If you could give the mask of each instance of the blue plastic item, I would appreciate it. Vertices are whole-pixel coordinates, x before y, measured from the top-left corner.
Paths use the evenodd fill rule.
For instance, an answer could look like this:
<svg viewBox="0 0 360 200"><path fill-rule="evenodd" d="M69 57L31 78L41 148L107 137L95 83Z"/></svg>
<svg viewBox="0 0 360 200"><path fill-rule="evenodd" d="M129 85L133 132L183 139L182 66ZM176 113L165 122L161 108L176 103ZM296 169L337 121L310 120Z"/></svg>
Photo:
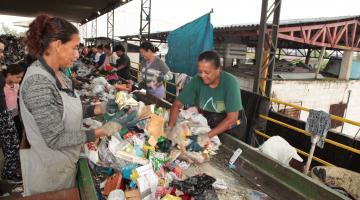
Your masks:
<svg viewBox="0 0 360 200"><path fill-rule="evenodd" d="M169 67L172 72L180 73L184 73L190 76L193 76L197 74L197 59L200 53L209 50L213 50L214 46L213 37L213 27L210 21L210 13L209 13L197 19L187 24L186 24L175 30L170 32L167 39L168 41L168 46L169 50L166 56L166 63Z"/></svg>

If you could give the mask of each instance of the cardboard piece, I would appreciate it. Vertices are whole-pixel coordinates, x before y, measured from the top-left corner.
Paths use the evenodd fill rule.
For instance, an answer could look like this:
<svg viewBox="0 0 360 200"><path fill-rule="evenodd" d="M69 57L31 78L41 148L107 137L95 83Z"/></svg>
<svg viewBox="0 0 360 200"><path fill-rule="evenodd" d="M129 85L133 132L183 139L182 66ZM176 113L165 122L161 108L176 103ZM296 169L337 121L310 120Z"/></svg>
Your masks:
<svg viewBox="0 0 360 200"><path fill-rule="evenodd" d="M108 178L106 183L105 186L103 193L103 195L107 196L111 193L110 192L116 189L120 189L121 185L122 177L121 173L115 173L114 175Z"/></svg>
<svg viewBox="0 0 360 200"><path fill-rule="evenodd" d="M164 136L164 119L161 117L154 114L152 114L150 119L146 128L146 130L148 133L156 138L161 137L159 136Z"/></svg>
<svg viewBox="0 0 360 200"><path fill-rule="evenodd" d="M138 115L138 118L139 120L149 118L152 114L151 110L151 106L149 105L143 107Z"/></svg>

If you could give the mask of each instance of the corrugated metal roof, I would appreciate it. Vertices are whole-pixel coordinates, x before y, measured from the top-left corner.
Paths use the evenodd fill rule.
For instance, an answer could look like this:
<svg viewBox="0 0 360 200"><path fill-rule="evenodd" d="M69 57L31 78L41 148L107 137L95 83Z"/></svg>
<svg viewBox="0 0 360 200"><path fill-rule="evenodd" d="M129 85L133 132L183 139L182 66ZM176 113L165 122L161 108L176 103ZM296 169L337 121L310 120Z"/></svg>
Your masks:
<svg viewBox="0 0 360 200"><path fill-rule="evenodd" d="M360 19L360 15L354 15L350 16L343 16L331 17L315 18L299 19L281 20L280 22L280 26L292 26L304 24L318 24L334 22L345 21L351 19ZM242 24L235 24L223 26L219 26L213 28L215 32L229 31L231 32L236 31L257 30L259 23L246 23ZM170 31L165 31L161 32L155 32L150 34L152 39L158 39L163 37L167 35ZM138 35L129 35L125 36L120 36L120 38L131 38L138 37Z"/></svg>
<svg viewBox="0 0 360 200"><path fill-rule="evenodd" d="M312 18L298 19L280 20L280 26L292 25L307 24L317 24L321 23L330 22L343 21L351 19L360 19L360 15L353 15L349 16L344 16L330 17ZM215 30L227 29L238 28L250 28L259 26L259 23L246 23L242 24L234 24L222 26L215 27Z"/></svg>
<svg viewBox="0 0 360 200"><path fill-rule="evenodd" d="M59 16L71 21L76 22L84 23L92 20L105 13L126 3L130 2L131 0L120 1L118 0L63 0L59 1L43 0L30 1L16 0L1 0L1 5L0 14L31 17L35 17L41 13L46 13L55 16Z"/></svg>

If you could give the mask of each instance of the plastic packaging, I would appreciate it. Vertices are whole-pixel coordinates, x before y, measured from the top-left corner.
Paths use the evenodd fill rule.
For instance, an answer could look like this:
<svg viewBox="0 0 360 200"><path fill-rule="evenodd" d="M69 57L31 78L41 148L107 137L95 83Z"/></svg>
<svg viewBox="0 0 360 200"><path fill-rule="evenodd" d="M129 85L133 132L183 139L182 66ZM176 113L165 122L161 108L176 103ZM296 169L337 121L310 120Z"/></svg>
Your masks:
<svg viewBox="0 0 360 200"><path fill-rule="evenodd" d="M109 95L108 98L107 108L107 112L109 115L113 115L114 114L119 110L118 107L118 106L115 101L115 96L111 95Z"/></svg>
<svg viewBox="0 0 360 200"><path fill-rule="evenodd" d="M122 159L129 162L138 164L143 165L149 164L148 163L149 161L145 159L124 151L119 151L116 153L116 157L120 159Z"/></svg>
<svg viewBox="0 0 360 200"><path fill-rule="evenodd" d="M226 183L223 179L216 179L216 180L213 184L214 189L222 190L226 190L228 187Z"/></svg>
<svg viewBox="0 0 360 200"><path fill-rule="evenodd" d="M255 190L249 189L247 189L246 199L251 200L264 200L268 199L268 196L265 194L261 192Z"/></svg>
<svg viewBox="0 0 360 200"><path fill-rule="evenodd" d="M296 149L289 144L286 140L279 136L272 136L259 147L259 151L260 151L274 159L278 161L282 164L286 166L289 166L289 161L290 163L291 159L295 159L299 161L299 162L303 162L303 160L297 153Z"/></svg>
<svg viewBox="0 0 360 200"><path fill-rule="evenodd" d="M234 166L235 161L236 161L242 152L242 151L239 147L233 154L229 161L229 166Z"/></svg>
<svg viewBox="0 0 360 200"><path fill-rule="evenodd" d="M216 194L212 185L216 180L216 179L208 175L204 174L200 174L189 178L183 181L174 180L171 184L171 186L175 187L175 188L180 190L185 193L192 195L195 199L210 199L204 196L209 196L211 200L212 199L218 199ZM207 195L210 191L213 195Z"/></svg>
<svg viewBox="0 0 360 200"><path fill-rule="evenodd" d="M99 157L100 161L104 162L106 164L112 164L116 163L116 159L115 157L110 151L108 147L109 142L108 139L104 138L103 138L100 143L98 147L99 153Z"/></svg>
<svg viewBox="0 0 360 200"><path fill-rule="evenodd" d="M119 189L115 189L117 190L113 190L112 193L111 191L108 197L108 200L126 200L125 195L123 191Z"/></svg>
<svg viewBox="0 0 360 200"><path fill-rule="evenodd" d="M157 147L158 146L160 151L165 153L169 153L171 149L172 145L172 141L166 138L160 142L157 143Z"/></svg>
<svg viewBox="0 0 360 200"><path fill-rule="evenodd" d="M167 138L171 140L173 145L179 144L178 145L181 147L179 148L185 150L186 144L186 137L191 135L190 131L187 125L186 126L186 122L182 122L182 123L177 124L172 130L167 132Z"/></svg>

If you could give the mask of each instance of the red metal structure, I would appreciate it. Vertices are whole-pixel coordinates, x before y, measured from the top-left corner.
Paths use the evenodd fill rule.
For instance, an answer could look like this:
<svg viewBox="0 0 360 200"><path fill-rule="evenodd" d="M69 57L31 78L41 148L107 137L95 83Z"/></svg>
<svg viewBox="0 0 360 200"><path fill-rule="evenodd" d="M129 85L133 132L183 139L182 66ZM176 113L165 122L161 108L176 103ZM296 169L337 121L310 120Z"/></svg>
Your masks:
<svg viewBox="0 0 360 200"><path fill-rule="evenodd" d="M278 38L286 40L310 45L323 47L335 49L348 50L360 51L360 46L359 48L360 40L360 36L359 32L360 30L358 27L360 23L359 19L350 19L345 21L330 23L319 24L311 25L299 25L292 27L280 27L278 31Z"/></svg>

